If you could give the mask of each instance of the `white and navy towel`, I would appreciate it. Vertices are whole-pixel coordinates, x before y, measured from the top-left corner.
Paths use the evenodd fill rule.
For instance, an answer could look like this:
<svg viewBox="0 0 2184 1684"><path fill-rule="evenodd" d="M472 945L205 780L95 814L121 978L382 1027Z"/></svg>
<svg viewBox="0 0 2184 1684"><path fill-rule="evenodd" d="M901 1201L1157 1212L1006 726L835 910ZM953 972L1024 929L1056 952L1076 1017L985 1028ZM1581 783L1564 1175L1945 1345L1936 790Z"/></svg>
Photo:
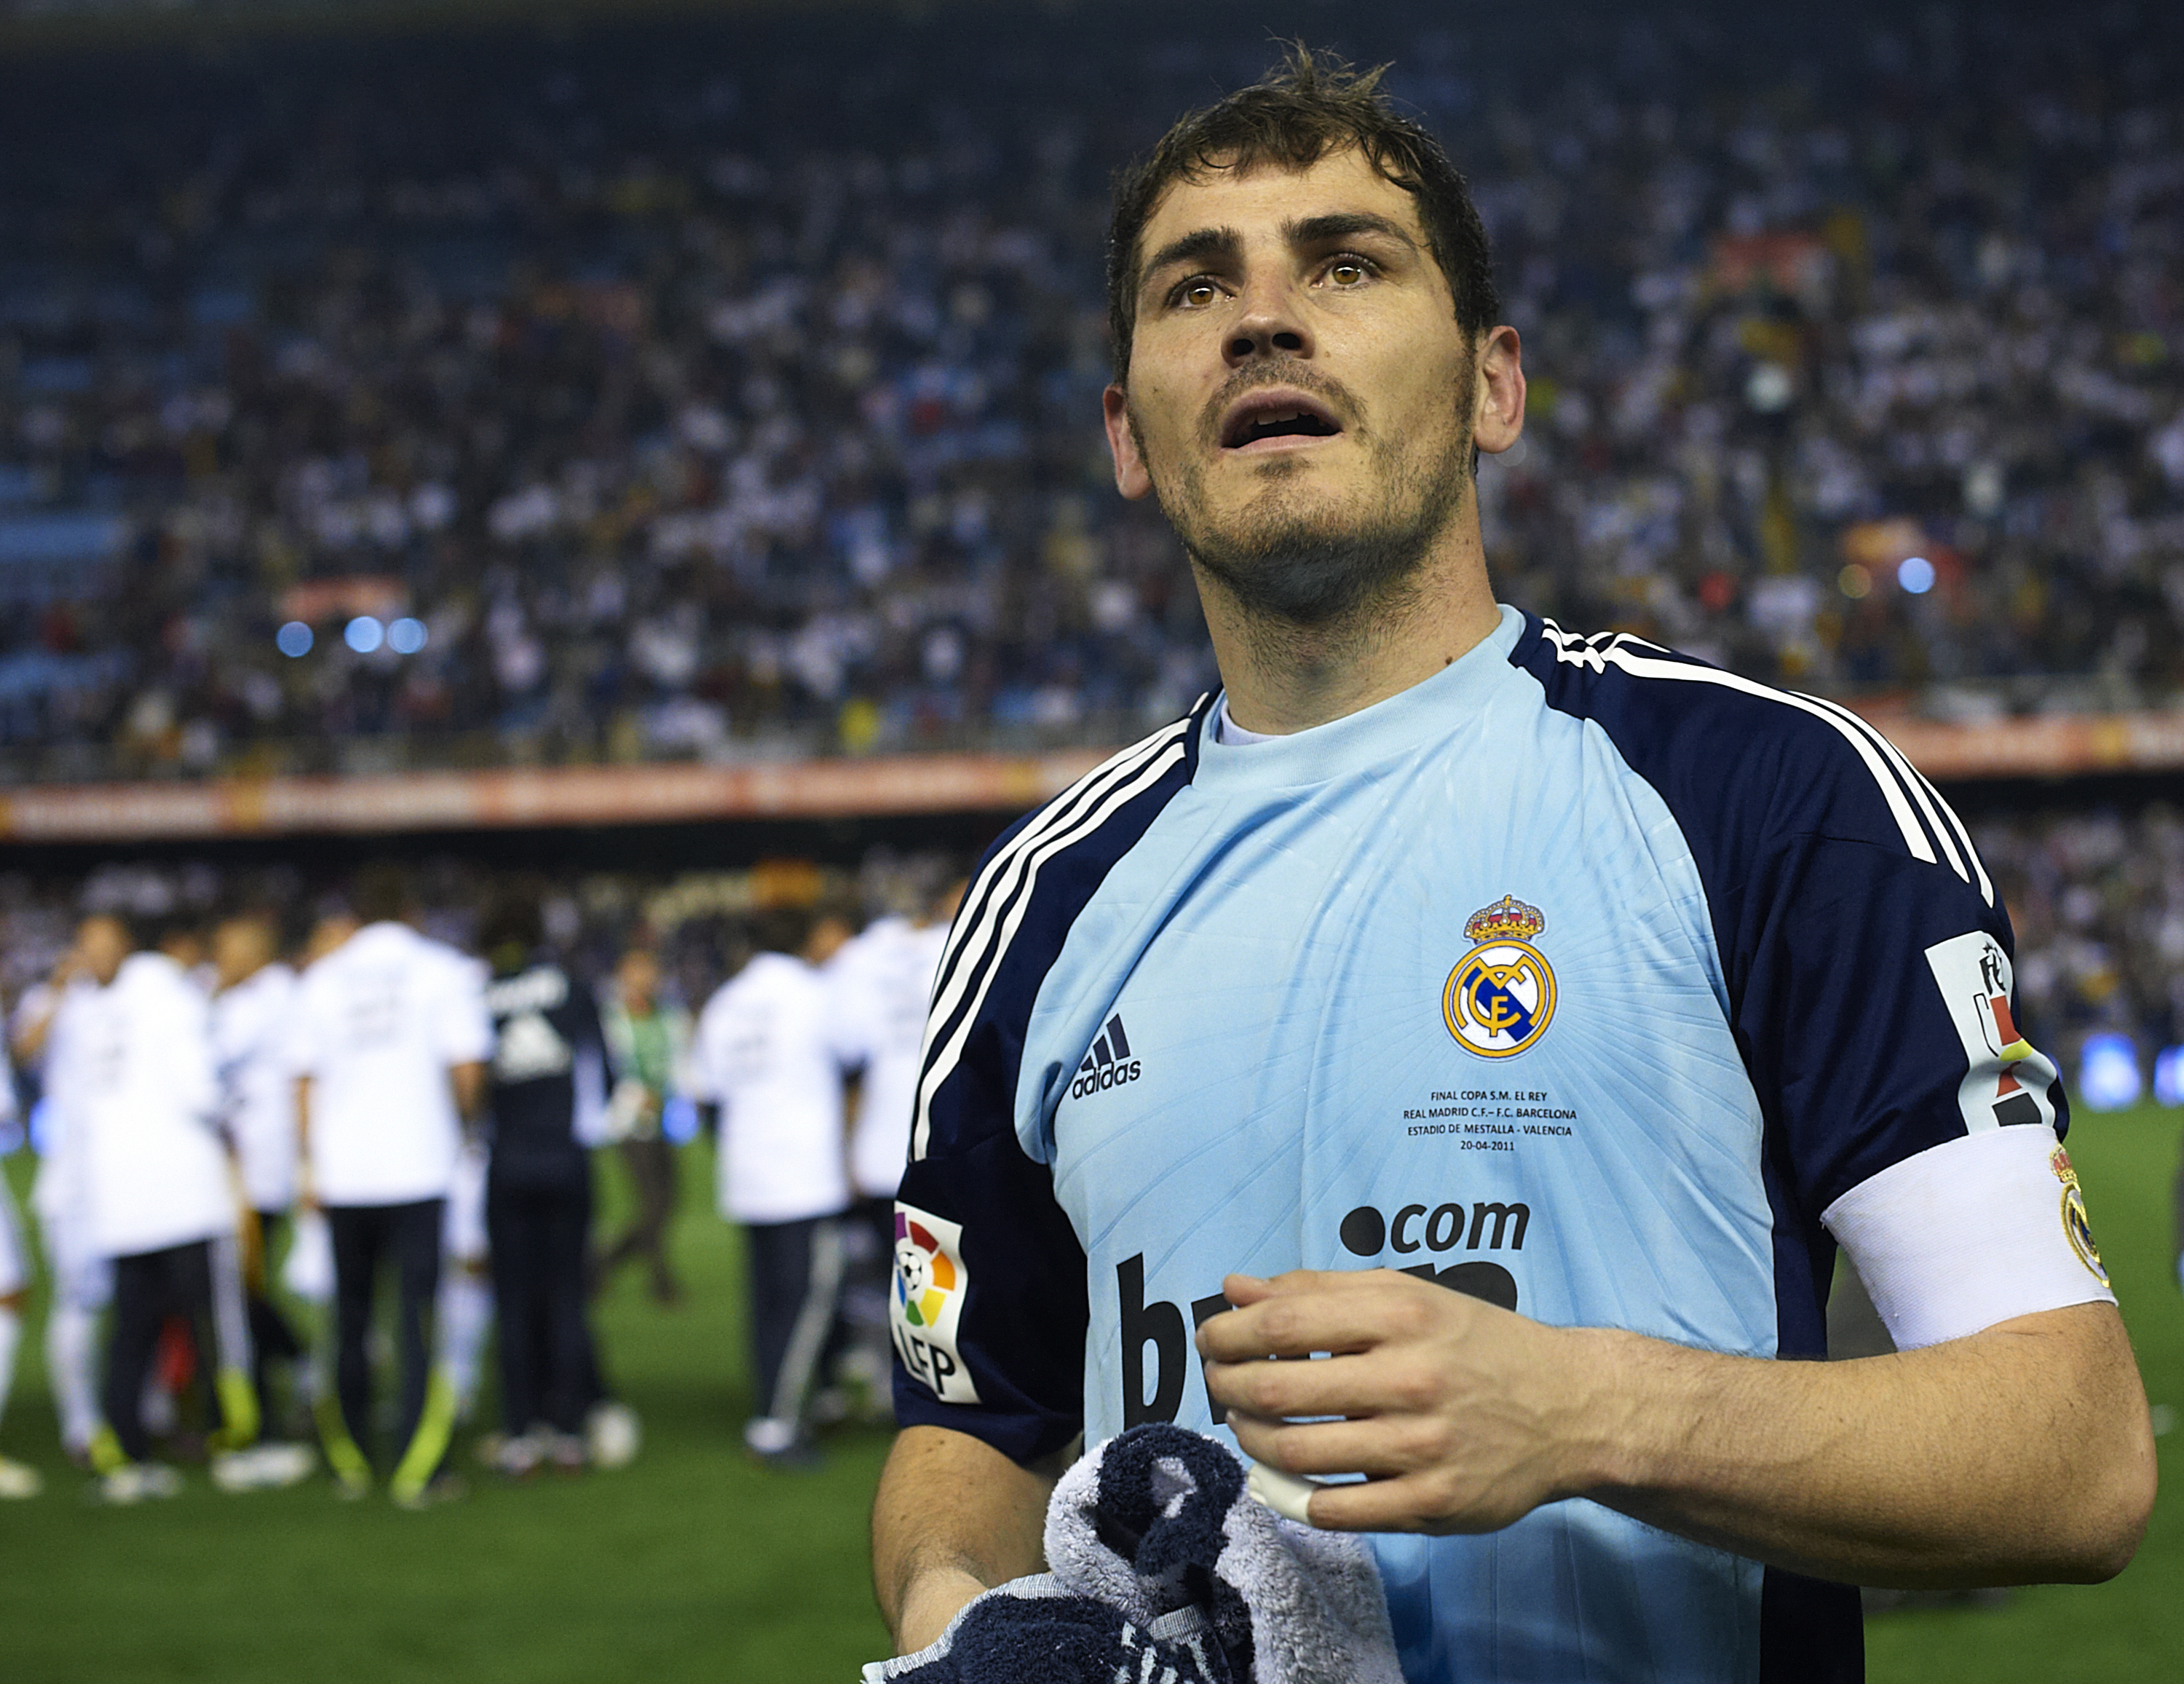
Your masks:
<svg viewBox="0 0 2184 1684"><path fill-rule="evenodd" d="M1402 1684L1373 1557L1357 1536L1318 1531L1278 1515L1247 1492L1243 1465L1217 1440L1168 1425L1139 1426L1094 1448L1062 1477L1050 1501L1045 1537L1049 1573L1010 1582L972 1601L928 1649L864 1668L864 1684Z"/></svg>

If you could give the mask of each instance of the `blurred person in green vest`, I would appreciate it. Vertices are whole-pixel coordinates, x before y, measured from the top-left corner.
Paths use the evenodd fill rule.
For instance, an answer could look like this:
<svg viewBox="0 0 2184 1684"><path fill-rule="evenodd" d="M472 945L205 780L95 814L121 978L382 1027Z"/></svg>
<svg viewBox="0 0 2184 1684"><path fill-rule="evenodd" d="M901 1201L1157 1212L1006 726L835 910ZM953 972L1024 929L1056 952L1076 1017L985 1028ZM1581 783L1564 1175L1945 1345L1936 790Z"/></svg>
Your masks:
<svg viewBox="0 0 2184 1684"><path fill-rule="evenodd" d="M638 945L623 956L602 1005L604 1029L614 1079L608 1122L632 1185L637 1207L625 1231L600 1253L594 1285L601 1287L621 1265L641 1256L649 1265L651 1296L662 1305L678 1302L682 1291L667 1256L666 1233L676 1201L675 1146L661 1126L667 1101L679 1095L691 1040L691 1020L687 1010L660 997L661 967L650 948Z"/></svg>

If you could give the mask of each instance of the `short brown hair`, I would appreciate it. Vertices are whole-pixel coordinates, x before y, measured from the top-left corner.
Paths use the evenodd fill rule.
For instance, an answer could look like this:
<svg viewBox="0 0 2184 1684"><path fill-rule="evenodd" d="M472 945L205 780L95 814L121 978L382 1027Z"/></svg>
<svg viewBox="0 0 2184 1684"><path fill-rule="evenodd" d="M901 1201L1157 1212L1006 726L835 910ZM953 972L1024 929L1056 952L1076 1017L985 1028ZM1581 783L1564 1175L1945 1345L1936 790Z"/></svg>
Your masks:
<svg viewBox="0 0 2184 1684"><path fill-rule="evenodd" d="M1330 153L1356 147L1384 179L1414 195L1430 253L1449 282L1458 323L1474 337L1494 326L1501 311L1486 235L1465 181L1438 141L1420 125L1399 113L1379 86L1386 64L1359 74L1339 59L1296 43L1264 80L1180 119L1147 154L1121 173L1116 182L1107 252L1106 285L1115 380L1125 379L1134 330L1142 231L1162 197L1176 181L1201 180L1209 171L1271 164L1287 170L1304 170Z"/></svg>

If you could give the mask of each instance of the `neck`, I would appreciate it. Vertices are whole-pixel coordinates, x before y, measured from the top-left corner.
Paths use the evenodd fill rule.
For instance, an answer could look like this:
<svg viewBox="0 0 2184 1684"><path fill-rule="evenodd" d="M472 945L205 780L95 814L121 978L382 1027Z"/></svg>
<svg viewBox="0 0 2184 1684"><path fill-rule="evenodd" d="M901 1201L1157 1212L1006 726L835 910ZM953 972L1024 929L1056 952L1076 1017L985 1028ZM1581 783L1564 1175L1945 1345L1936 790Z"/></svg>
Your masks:
<svg viewBox="0 0 2184 1684"><path fill-rule="evenodd" d="M1462 520L1393 597L1364 605L1357 613L1323 625L1301 625L1248 609L1219 579L1193 565L1226 696L1228 716L1240 728L1263 734L1290 734L1355 713L1409 689L1449 665L1490 634L1499 622L1475 520Z"/></svg>

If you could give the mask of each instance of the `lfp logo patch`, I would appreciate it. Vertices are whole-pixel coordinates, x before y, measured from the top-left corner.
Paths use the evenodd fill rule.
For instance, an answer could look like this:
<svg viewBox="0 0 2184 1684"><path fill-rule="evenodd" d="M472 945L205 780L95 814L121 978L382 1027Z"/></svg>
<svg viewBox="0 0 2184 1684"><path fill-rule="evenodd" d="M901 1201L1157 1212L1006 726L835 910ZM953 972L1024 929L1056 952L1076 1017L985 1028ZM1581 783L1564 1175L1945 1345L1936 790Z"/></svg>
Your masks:
<svg viewBox="0 0 2184 1684"><path fill-rule="evenodd" d="M976 1404L981 1400L960 1354L956 1334L968 1277L961 1255L961 1227L899 1201L895 1208L894 1271L890 1315L894 1346L905 1367L942 1402Z"/></svg>
<svg viewBox="0 0 2184 1684"><path fill-rule="evenodd" d="M1450 1034L1468 1050L1484 1057L1502 1058L1524 1051L1539 1040L1552 1019L1557 1002L1557 983L1549 962L1533 943L1547 928L1543 912L1507 895L1502 901L1474 913L1465 923L1466 939L1475 944L1451 972L1443 993L1444 1019Z"/></svg>

